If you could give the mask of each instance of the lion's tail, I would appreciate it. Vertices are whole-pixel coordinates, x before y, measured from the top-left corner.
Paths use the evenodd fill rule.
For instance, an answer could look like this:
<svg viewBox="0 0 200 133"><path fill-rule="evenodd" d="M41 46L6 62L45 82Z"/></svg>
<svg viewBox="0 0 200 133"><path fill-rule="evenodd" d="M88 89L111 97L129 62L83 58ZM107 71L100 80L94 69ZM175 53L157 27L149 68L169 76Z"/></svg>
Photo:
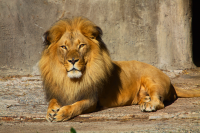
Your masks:
<svg viewBox="0 0 200 133"><path fill-rule="evenodd" d="M200 97L200 89L196 90L198 89L188 89L190 90L186 89L182 89L177 87L174 87L178 97L183 98L196 97Z"/></svg>

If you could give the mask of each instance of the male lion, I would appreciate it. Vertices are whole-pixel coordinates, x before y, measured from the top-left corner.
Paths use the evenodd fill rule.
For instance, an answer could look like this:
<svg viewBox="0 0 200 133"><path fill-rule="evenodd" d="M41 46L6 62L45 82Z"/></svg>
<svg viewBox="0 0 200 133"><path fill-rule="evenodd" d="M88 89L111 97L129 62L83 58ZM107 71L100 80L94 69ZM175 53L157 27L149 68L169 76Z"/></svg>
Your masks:
<svg viewBox="0 0 200 133"><path fill-rule="evenodd" d="M108 49L101 39L102 33L101 29L93 23L87 19L82 17L79 17L71 19L63 19L55 23L44 35L45 41L44 39L45 48L39 64L46 94L46 97L49 103L46 119L49 121L64 121L83 113L93 112L99 107L104 107L102 108L139 104L142 111L155 111L164 108L163 101L174 101L177 97L195 97L200 96L200 91L188 91L173 87L168 76L158 69L148 64L137 61L112 61L109 55Z"/></svg>

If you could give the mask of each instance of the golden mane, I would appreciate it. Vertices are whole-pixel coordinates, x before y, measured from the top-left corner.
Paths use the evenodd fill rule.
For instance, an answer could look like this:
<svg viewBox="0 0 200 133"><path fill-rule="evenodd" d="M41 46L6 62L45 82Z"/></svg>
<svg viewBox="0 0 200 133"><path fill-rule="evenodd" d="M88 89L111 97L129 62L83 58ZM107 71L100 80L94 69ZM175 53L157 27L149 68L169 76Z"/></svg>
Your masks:
<svg viewBox="0 0 200 133"><path fill-rule="evenodd" d="M107 79L111 73L112 69L112 62L110 58L109 53L105 45L101 39L102 32L100 28L86 18L79 17L72 19L63 19L57 22L44 34L45 40L45 48L42 55L39 65L40 68L47 100L48 101L53 98L58 99L59 102L64 105L68 105L80 100L80 99L93 97L98 98L98 94L100 93L101 87L107 80ZM87 66L86 69L81 79L75 79L73 80L68 77L65 69L58 59L57 50L57 46L56 44L66 31L71 33L76 31L79 31L94 47L91 51L92 52L92 56L90 60L87 64L89 65L89 70Z"/></svg>

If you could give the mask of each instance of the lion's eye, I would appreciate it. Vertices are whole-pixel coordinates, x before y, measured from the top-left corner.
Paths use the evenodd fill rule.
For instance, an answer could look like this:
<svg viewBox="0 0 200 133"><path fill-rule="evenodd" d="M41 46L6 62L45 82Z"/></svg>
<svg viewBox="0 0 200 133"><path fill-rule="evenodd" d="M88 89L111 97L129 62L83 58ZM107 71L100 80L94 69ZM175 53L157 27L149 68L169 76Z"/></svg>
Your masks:
<svg viewBox="0 0 200 133"><path fill-rule="evenodd" d="M64 46L60 46L62 47L60 48L67 49L67 47L63 45Z"/></svg>
<svg viewBox="0 0 200 133"><path fill-rule="evenodd" d="M85 44L81 44L80 46L79 44L79 49L85 46Z"/></svg>

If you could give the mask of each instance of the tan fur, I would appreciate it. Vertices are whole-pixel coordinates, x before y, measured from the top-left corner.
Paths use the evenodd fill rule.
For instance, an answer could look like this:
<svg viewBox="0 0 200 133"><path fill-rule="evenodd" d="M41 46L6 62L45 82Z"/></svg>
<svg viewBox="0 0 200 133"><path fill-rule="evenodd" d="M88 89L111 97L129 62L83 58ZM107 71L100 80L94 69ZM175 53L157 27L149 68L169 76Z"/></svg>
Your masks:
<svg viewBox="0 0 200 133"><path fill-rule="evenodd" d="M108 107L122 106L135 104L139 104L142 111L153 111L164 108L163 101L174 101L177 97L177 95L183 97L191 97L200 96L200 91L188 91L177 88L177 94L169 79L170 78L158 69L148 64L136 61L113 61L111 60L106 46L101 39L102 32L100 28L86 18L80 17L70 19L64 19L57 22L44 34L45 40L45 48L39 64L46 94L46 97L49 102L46 118L49 121L64 121L74 117L80 114L95 111L99 107L107 108Z"/></svg>

